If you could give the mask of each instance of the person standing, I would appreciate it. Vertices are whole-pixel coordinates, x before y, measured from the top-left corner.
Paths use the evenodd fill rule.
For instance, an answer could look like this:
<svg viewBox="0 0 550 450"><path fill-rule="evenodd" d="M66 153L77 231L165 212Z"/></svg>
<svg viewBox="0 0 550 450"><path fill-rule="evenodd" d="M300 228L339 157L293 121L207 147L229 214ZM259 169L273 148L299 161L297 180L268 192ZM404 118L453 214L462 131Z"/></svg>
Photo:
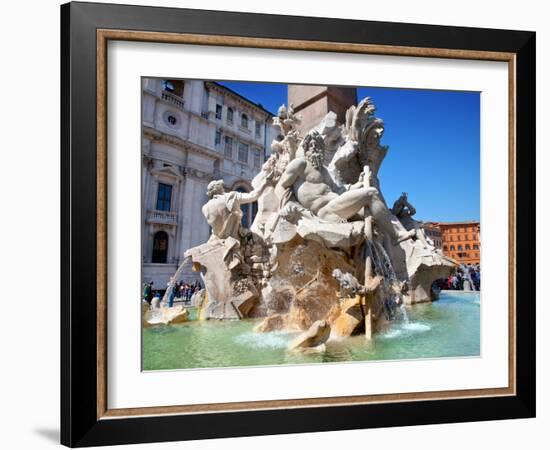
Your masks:
<svg viewBox="0 0 550 450"><path fill-rule="evenodd" d="M158 292L156 292L151 302L151 308L154 309L159 309L160 307L161 300L160 293Z"/></svg>
<svg viewBox="0 0 550 450"><path fill-rule="evenodd" d="M186 303L188 303L190 301L192 294L192 290L190 285L186 283L185 294Z"/></svg>
<svg viewBox="0 0 550 450"><path fill-rule="evenodd" d="M175 286L171 287L173 288L171 290L170 288L171 282L172 284L172 279L170 279L167 285L167 289L170 289L169 295L168 298L168 305L170 308L173 307L174 300L175 294Z"/></svg>
<svg viewBox="0 0 550 450"><path fill-rule="evenodd" d="M152 280L148 283L147 283L144 289L144 297L146 301L147 301L150 305L154 295L154 283Z"/></svg>
<svg viewBox="0 0 550 450"><path fill-rule="evenodd" d="M151 290L151 286L149 282L145 282L143 286L142 297L147 303L151 304L152 295Z"/></svg>

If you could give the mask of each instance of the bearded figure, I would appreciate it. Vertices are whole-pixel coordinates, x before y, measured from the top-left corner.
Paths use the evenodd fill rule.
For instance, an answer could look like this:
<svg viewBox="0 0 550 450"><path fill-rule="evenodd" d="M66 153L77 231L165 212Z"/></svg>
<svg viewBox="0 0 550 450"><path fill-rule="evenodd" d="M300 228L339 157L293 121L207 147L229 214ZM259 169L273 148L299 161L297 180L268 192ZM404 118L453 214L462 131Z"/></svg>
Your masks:
<svg viewBox="0 0 550 450"><path fill-rule="evenodd" d="M300 205L325 221L336 223L346 222L365 208L372 214L376 224L396 243L414 237L414 230L409 232L397 221L392 221L393 215L382 200L377 188L370 186L371 173L369 167L365 166L357 183L343 187L336 185L324 164L324 142L322 136L316 131L312 131L305 136L302 144L303 156L298 157L289 163L279 182L280 186L287 190L291 190L295 198Z"/></svg>

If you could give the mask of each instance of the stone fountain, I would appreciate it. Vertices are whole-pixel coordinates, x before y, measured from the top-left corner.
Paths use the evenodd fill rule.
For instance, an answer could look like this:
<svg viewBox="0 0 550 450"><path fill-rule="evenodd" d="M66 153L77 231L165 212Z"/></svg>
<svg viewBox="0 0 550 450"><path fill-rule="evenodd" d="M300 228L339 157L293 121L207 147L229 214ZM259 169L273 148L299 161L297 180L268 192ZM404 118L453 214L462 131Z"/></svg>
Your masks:
<svg viewBox="0 0 550 450"><path fill-rule="evenodd" d="M207 193L209 198L202 211L212 229L208 242L188 250L185 256L192 260L194 269L203 271L207 293L199 316L205 319L264 318L255 328L259 332L278 330L306 332L303 342L315 342L318 346L328 339L337 339L363 332L369 338L394 317L396 305L432 301L432 281L449 275L456 265L436 248L413 217L416 212L405 193L389 208L382 193L378 173L389 147L380 144L384 129L384 121L374 116L375 106L369 97L347 110L345 124L338 123L336 114L330 112L300 139L297 129L301 119L294 113L292 106L280 108L273 123L281 129L282 140L271 143L272 154L252 182L254 190L250 193L226 192L222 180L210 182ZM250 229L241 227L241 205L257 202L258 212ZM311 339L314 328L323 339Z"/></svg>

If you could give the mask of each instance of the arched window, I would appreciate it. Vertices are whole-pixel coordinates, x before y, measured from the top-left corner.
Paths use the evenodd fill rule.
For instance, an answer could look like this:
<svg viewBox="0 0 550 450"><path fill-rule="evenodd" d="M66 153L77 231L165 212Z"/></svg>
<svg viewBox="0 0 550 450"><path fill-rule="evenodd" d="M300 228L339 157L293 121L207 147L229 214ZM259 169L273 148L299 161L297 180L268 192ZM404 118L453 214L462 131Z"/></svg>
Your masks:
<svg viewBox="0 0 550 450"><path fill-rule="evenodd" d="M462 245L458 245L458 251L462 251L463 250L463 246Z"/></svg>
<svg viewBox="0 0 550 450"><path fill-rule="evenodd" d="M227 110L227 122L232 123L233 121L233 115L234 113L232 108L230 106Z"/></svg>
<svg viewBox="0 0 550 450"><path fill-rule="evenodd" d="M248 128L248 117L247 115L243 113L241 116L241 126L245 128Z"/></svg>
<svg viewBox="0 0 550 450"><path fill-rule="evenodd" d="M451 251L454 251L455 250L455 246L453 245L451 245L450 248Z"/></svg>
<svg viewBox="0 0 550 450"><path fill-rule="evenodd" d="M465 247L466 250L471 250L470 244L466 244Z"/></svg>
<svg viewBox="0 0 550 450"><path fill-rule="evenodd" d="M473 246L474 250L479 250L479 245L478 244L474 244Z"/></svg>
<svg viewBox="0 0 550 450"><path fill-rule="evenodd" d="M167 263L168 241L168 236L166 232L162 231L159 231L154 235L153 244L152 263Z"/></svg>
<svg viewBox="0 0 550 450"><path fill-rule="evenodd" d="M448 249L446 245L444 246L443 247L444 252L445 251L449 250Z"/></svg>

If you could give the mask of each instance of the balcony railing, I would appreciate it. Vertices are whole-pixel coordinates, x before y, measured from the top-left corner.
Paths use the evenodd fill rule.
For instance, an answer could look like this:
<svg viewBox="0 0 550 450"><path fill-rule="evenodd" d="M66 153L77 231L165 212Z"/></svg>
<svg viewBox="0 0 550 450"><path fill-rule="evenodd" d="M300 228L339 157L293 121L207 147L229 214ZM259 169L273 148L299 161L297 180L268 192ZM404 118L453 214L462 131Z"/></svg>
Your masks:
<svg viewBox="0 0 550 450"><path fill-rule="evenodd" d="M169 103L170 103L183 110L184 108L184 100L180 97L168 91L162 91L161 98Z"/></svg>
<svg viewBox="0 0 550 450"><path fill-rule="evenodd" d="M147 222L152 223L156 223L172 225L177 225L177 215L175 212L167 211L153 210L149 210L147 216Z"/></svg>

